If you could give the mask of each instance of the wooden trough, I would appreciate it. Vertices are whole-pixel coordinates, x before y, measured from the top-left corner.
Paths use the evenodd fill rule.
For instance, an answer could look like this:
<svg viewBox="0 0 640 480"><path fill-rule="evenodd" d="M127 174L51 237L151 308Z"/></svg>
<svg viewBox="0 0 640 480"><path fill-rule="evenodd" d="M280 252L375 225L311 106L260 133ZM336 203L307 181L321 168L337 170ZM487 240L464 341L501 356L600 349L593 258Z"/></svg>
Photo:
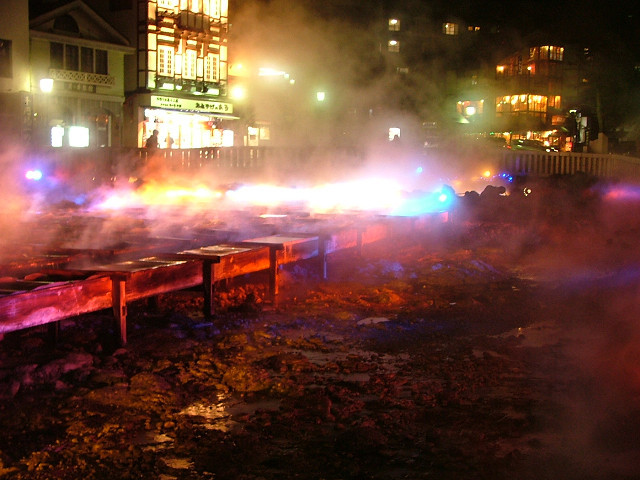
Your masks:
<svg viewBox="0 0 640 480"><path fill-rule="evenodd" d="M57 261L40 262L38 255L24 262L32 269L40 270L21 279L0 278L0 335L17 330L48 324L55 326L60 320L106 309L112 309L117 332L121 344L127 343L127 303L146 298L202 285L205 317L211 317L215 314L214 296L216 283L255 272L268 271L269 296L272 301L276 301L279 286L278 273L284 264L317 258L320 277L327 278L327 256L340 250L353 249L359 254L364 246L398 234L404 235L419 226L414 220L385 218L335 226L330 222L310 222L293 233L280 233L231 242L220 241L215 232L198 232L198 236L160 240L156 238L141 242L138 247L116 251L66 250L57 252ZM192 245L204 241L212 241L210 245ZM144 256L130 258L136 253L144 253Z"/></svg>

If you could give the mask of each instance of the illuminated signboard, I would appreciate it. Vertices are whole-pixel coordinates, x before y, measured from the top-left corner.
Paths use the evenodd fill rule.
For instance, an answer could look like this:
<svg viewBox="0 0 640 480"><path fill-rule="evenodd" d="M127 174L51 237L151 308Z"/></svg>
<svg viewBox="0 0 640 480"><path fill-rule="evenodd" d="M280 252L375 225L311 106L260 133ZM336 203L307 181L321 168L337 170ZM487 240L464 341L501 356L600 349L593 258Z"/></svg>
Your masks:
<svg viewBox="0 0 640 480"><path fill-rule="evenodd" d="M150 106L153 107L200 112L216 114L233 114L233 104L222 102L215 102L200 100L163 96L152 95L150 101Z"/></svg>

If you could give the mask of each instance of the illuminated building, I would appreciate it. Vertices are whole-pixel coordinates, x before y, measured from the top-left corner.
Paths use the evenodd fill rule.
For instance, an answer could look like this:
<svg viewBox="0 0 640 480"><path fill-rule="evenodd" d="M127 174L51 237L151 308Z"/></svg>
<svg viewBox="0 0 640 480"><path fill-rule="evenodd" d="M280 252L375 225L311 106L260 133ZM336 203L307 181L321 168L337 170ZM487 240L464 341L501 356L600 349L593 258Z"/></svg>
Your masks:
<svg viewBox="0 0 640 480"><path fill-rule="evenodd" d="M227 34L228 24L228 0L88 0L95 8L118 28L135 47L137 53L127 59L125 75L127 97L124 107L125 134L124 141L127 146L141 147L154 130L158 130L160 148L201 148L233 145L233 134L227 121L236 119L233 105L228 96Z"/></svg>
<svg viewBox="0 0 640 480"><path fill-rule="evenodd" d="M32 100L29 76L29 64L23 60L28 58L29 53L28 9L26 3L21 0L4 0L0 5L0 13L4 14L7 19L10 11L13 22L4 22L0 37L0 127L3 134L8 138L21 138L29 141L31 134L32 108Z"/></svg>
<svg viewBox="0 0 640 480"><path fill-rule="evenodd" d="M33 130L37 143L57 147L69 146L82 147L107 147L120 145L122 124L122 106L124 99L124 56L135 53L126 38L82 1L77 0L36 16L29 21L31 46L30 51L31 77L30 81L33 97Z"/></svg>
<svg viewBox="0 0 640 480"><path fill-rule="evenodd" d="M542 132L550 132L563 126L565 119L563 112L563 88L565 47L556 45L536 45L502 60L496 67L496 87L495 110L497 124L500 130L513 132L515 138L529 138L533 135L535 140L543 140L534 135L547 135ZM556 139L551 141L558 143Z"/></svg>
<svg viewBox="0 0 640 480"><path fill-rule="evenodd" d="M0 121L5 138L12 141L20 140L33 146L81 146L100 147L119 146L122 106L124 99L124 55L135 53L126 39L82 1L77 0L55 8L51 7L29 17L28 3L21 0L7 0L0 3L0 13L12 21L5 22L0 40L0 88L1 108Z"/></svg>

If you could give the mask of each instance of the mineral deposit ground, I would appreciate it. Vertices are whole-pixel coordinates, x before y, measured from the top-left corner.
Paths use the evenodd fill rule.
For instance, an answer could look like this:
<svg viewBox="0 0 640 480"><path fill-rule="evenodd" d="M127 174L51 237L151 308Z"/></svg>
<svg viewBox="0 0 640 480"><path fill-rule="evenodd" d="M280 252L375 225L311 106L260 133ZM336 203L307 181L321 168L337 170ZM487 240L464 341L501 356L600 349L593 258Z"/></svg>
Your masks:
<svg viewBox="0 0 640 480"><path fill-rule="evenodd" d="M345 250L329 257L329 280L319 280L314 267L303 262L288 266L281 272L281 292L276 304L264 301L265 279L258 275L240 279L217 291L218 314L210 321L202 316L202 295L199 289L181 291L129 305L129 340L123 348L114 343L111 312L105 311L63 321L56 346L50 345L44 328L6 334L0 345L0 479L230 479L565 479L640 479L640 337L637 326L639 273L636 216L583 221L538 215L502 221L480 215L459 215L453 222L404 238L368 246L361 255Z"/></svg>

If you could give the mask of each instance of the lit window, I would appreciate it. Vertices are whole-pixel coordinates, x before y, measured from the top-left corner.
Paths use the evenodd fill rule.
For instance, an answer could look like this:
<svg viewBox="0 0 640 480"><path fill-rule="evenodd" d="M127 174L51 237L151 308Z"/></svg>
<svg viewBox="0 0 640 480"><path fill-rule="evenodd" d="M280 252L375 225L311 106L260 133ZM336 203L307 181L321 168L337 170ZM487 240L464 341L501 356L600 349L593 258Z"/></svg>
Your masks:
<svg viewBox="0 0 640 480"><path fill-rule="evenodd" d="M158 8L162 8L170 10L173 10L178 7L178 0L158 0L157 2Z"/></svg>
<svg viewBox="0 0 640 480"><path fill-rule="evenodd" d="M219 60L217 55L212 54L208 54L205 60L205 64L204 79L205 81L214 82L218 82L218 66Z"/></svg>
<svg viewBox="0 0 640 480"><path fill-rule="evenodd" d="M443 25L443 33L447 35L458 35L458 25L454 23L446 23L444 24Z"/></svg>
<svg viewBox="0 0 640 480"><path fill-rule="evenodd" d="M220 0L203 0L203 12L204 14L214 18L220 18Z"/></svg>
<svg viewBox="0 0 640 480"><path fill-rule="evenodd" d="M399 52L400 50L400 45L398 41L394 40L390 40L388 43L388 51L391 52Z"/></svg>
<svg viewBox="0 0 640 480"><path fill-rule="evenodd" d="M562 47L551 46L550 48L549 46L549 59L552 60L559 61L563 61L563 54L564 48Z"/></svg>
<svg viewBox="0 0 640 480"><path fill-rule="evenodd" d="M173 47L169 46L159 46L158 49L158 70L157 68L158 75L165 76L173 76L173 63L174 51Z"/></svg>
<svg viewBox="0 0 640 480"><path fill-rule="evenodd" d="M409 73L409 68L407 67L397 67L397 73L401 75L408 75Z"/></svg>
<svg viewBox="0 0 640 480"><path fill-rule="evenodd" d="M393 18L391 19L389 19L389 31L400 31L400 20Z"/></svg>
<svg viewBox="0 0 640 480"><path fill-rule="evenodd" d="M184 58L183 73L183 77L189 79L195 79L196 77L197 51L191 49L187 49L183 57Z"/></svg>
<svg viewBox="0 0 640 480"><path fill-rule="evenodd" d="M547 108L547 97L539 95L528 95L528 108L530 112L546 112Z"/></svg>
<svg viewBox="0 0 640 480"><path fill-rule="evenodd" d="M548 102L549 106L558 109L562 108L561 107L561 96L557 95L553 96L553 95L549 97Z"/></svg>

